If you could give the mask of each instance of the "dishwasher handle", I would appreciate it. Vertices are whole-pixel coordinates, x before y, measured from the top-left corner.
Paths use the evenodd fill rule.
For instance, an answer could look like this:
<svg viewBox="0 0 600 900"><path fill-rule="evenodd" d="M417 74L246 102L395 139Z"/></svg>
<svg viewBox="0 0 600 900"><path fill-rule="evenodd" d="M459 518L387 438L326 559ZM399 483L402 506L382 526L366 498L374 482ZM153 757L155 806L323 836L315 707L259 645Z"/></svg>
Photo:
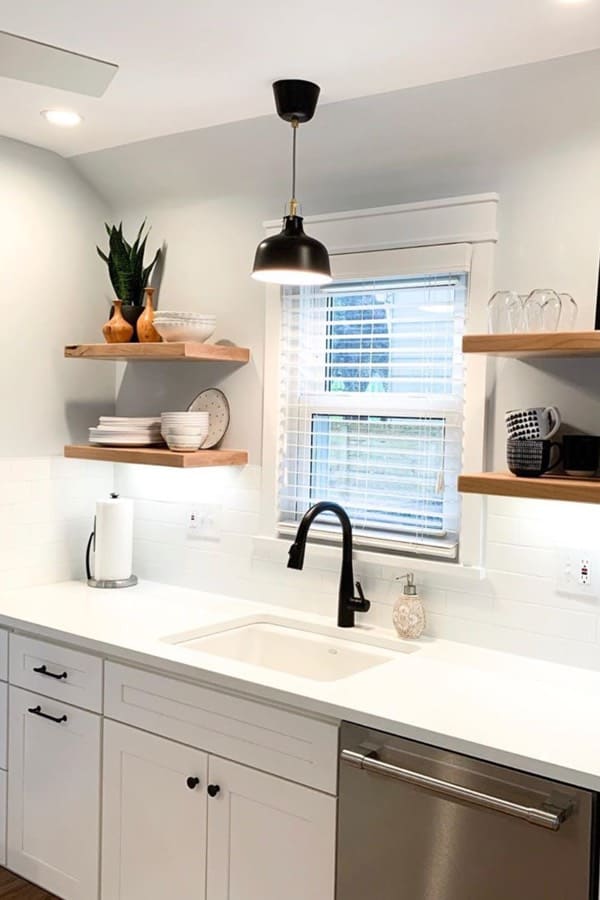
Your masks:
<svg viewBox="0 0 600 900"><path fill-rule="evenodd" d="M503 813L553 831L558 831L561 825L571 814L573 807L552 811L527 806L509 801L468 788L380 761L374 752L366 755L345 749L341 751L341 760L354 767L372 773L392 778L414 786L423 788L437 794L477 806Z"/></svg>

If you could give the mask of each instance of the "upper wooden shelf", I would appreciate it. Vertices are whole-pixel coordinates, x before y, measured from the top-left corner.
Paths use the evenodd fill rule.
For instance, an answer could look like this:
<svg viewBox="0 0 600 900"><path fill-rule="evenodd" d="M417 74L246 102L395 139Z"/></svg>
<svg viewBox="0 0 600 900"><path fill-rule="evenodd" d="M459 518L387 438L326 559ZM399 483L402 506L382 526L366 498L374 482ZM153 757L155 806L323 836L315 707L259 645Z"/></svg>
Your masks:
<svg viewBox="0 0 600 900"><path fill-rule="evenodd" d="M211 344L195 342L162 342L160 343L138 343L110 344L106 343L69 345L65 347L64 354L66 358L120 361L142 360L147 361L224 361L244 364L250 360L250 349L224 344Z"/></svg>
<svg viewBox="0 0 600 900"><path fill-rule="evenodd" d="M463 336L463 352L517 358L540 357L593 357L600 356L600 331L588 332L560 332L513 334L489 334L467 335Z"/></svg>
<svg viewBox="0 0 600 900"><path fill-rule="evenodd" d="M191 452L179 452L160 447L113 447L84 444L64 446L64 457L71 458L122 463L161 466L176 468L187 468L246 465L248 461L248 452L241 450L202 450Z"/></svg>
<svg viewBox="0 0 600 900"><path fill-rule="evenodd" d="M600 479L582 479L566 476L552 476L548 475L537 478L518 477L509 472L489 472L470 475L460 475L458 482L458 490L463 493L564 501L600 504Z"/></svg>

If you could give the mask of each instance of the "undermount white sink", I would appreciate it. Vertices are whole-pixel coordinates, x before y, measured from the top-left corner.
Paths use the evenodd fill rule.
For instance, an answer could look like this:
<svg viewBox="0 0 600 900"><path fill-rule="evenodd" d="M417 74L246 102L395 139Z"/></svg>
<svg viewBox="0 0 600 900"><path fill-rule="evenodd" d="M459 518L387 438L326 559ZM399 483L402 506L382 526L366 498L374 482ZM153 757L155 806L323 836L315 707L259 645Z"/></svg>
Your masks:
<svg viewBox="0 0 600 900"><path fill-rule="evenodd" d="M391 651L371 644L335 637L327 633L264 621L255 621L248 623L234 623L216 632L199 636L174 638L168 640L188 649L221 657L317 681L335 681L392 661L396 658L398 652L410 653L418 648L403 644Z"/></svg>

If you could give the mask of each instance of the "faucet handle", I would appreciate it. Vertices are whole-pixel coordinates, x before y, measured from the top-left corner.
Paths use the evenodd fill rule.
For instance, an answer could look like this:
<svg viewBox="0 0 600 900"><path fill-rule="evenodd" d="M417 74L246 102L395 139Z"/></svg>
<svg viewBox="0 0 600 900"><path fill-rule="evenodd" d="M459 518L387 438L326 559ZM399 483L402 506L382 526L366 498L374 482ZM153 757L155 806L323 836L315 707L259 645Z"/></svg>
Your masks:
<svg viewBox="0 0 600 900"><path fill-rule="evenodd" d="M355 607L355 611L366 612L370 609L371 604L369 600L365 597L360 581L356 581L356 589L358 594L358 598L354 598L356 603Z"/></svg>

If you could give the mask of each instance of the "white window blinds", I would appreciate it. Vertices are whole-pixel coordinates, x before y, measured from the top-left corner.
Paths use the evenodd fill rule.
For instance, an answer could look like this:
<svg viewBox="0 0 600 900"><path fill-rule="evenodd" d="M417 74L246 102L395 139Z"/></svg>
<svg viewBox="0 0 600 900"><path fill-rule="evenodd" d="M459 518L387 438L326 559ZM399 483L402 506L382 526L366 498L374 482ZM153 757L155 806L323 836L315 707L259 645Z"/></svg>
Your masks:
<svg viewBox="0 0 600 900"><path fill-rule="evenodd" d="M452 558L458 554L459 503L456 485L462 450L463 369L461 349L468 273L468 254L446 247L345 256L346 270L355 268L359 256L368 269L388 270L395 261L398 274L337 279L325 288L285 288L282 293L281 376L281 421L278 511L279 533L290 534L310 505L325 498L342 504L352 518L356 545ZM336 520L322 516L313 527L312 536L330 540L337 530ZM404 274L416 262L427 269L416 274ZM334 259L334 276L345 268ZM444 273L437 267L440 260L447 266Z"/></svg>

